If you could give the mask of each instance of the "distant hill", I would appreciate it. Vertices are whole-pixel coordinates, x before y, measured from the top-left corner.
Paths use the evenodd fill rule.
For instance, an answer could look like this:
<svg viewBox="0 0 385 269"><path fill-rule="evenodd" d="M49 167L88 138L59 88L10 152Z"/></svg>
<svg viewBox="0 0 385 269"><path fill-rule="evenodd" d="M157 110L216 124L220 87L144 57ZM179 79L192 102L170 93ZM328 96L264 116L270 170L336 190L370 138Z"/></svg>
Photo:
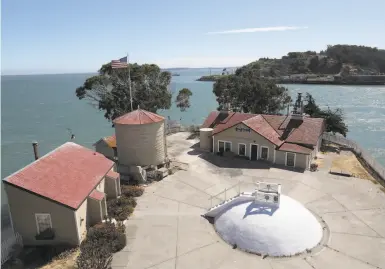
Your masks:
<svg viewBox="0 0 385 269"><path fill-rule="evenodd" d="M299 52L290 52L285 56L280 59L261 58L236 70L236 75L246 71L258 72L261 76L276 77L297 74L327 74L334 75L338 74L343 75L377 75L385 73L385 50L371 47L351 45L329 45L326 50L318 52L313 51Z"/></svg>

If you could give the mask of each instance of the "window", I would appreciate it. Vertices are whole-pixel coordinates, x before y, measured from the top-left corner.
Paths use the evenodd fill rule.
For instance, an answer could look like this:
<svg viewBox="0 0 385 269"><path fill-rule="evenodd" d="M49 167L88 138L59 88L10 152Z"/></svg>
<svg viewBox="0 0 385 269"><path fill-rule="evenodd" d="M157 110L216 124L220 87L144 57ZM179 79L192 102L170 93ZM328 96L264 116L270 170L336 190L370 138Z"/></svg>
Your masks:
<svg viewBox="0 0 385 269"><path fill-rule="evenodd" d="M227 152L231 151L231 142L227 141L218 141L218 148L219 152Z"/></svg>
<svg viewBox="0 0 385 269"><path fill-rule="evenodd" d="M296 154L294 153L287 152L286 155L286 166L294 167L295 166L295 162Z"/></svg>
<svg viewBox="0 0 385 269"><path fill-rule="evenodd" d="M261 154L260 158L263 160L267 160L268 159L269 151L268 147L263 147L262 145L261 150Z"/></svg>
<svg viewBox="0 0 385 269"><path fill-rule="evenodd" d="M35 215L37 227L37 230L38 234L39 234L47 230L47 229L51 229L52 227L51 217L50 214L43 214L40 213L36 214Z"/></svg>
<svg viewBox="0 0 385 269"><path fill-rule="evenodd" d="M231 142L225 142L225 152L227 152L231 151Z"/></svg>
<svg viewBox="0 0 385 269"><path fill-rule="evenodd" d="M246 156L246 144L243 144L239 143L238 146L238 155L241 156Z"/></svg>

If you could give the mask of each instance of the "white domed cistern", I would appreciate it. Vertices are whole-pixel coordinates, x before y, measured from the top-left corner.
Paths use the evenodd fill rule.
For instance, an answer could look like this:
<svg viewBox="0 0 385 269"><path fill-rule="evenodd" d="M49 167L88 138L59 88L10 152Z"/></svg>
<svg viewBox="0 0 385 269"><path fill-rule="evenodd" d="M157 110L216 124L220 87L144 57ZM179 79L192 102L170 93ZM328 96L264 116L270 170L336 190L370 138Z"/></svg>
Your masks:
<svg viewBox="0 0 385 269"><path fill-rule="evenodd" d="M317 218L299 202L287 196L281 194L281 185L272 183L262 182L257 182L257 188L252 192L244 192L234 198L219 205L209 210L206 215L211 215L214 219L214 225L217 232L223 240L241 250L251 253L270 256L281 257L291 256L306 252L316 247L323 238L323 229Z"/></svg>

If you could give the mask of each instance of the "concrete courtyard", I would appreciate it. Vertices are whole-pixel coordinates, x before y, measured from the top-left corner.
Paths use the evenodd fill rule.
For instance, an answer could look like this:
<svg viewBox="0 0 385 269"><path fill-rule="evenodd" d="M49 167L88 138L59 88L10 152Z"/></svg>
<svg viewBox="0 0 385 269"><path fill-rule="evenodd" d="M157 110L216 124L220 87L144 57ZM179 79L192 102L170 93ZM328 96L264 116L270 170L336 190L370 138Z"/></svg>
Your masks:
<svg viewBox="0 0 385 269"><path fill-rule="evenodd" d="M112 268L119 269L127 268L180 269L270 268L274 269L287 268L315 269L346 268L380 268L385 269L385 194L381 189L381 185L367 180L329 175L326 171L311 172L307 171L301 173L270 167L266 164L215 156L209 153L204 153L194 148L195 140L187 140L189 133L178 133L168 137L168 155L181 162L188 163L188 169L179 171L159 182L153 183L146 187L144 195L140 197L134 213L127 222L127 246L121 251L115 254L112 263ZM256 181L264 181L282 184L282 192L302 203L325 222L330 232L330 236L321 249L302 256L287 258L264 258L234 249L220 238L215 231L213 225L201 216L213 205L242 191L254 189Z"/></svg>

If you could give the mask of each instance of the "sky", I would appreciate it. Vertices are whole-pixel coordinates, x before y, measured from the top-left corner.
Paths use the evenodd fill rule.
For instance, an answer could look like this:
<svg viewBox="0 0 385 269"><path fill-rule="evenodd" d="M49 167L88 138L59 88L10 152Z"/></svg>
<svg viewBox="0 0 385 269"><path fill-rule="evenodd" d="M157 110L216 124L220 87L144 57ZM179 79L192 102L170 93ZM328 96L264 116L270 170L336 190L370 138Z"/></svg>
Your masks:
<svg viewBox="0 0 385 269"><path fill-rule="evenodd" d="M94 0L2 0L1 9L1 69L3 75L14 74L84 73L97 71L101 65L115 59L119 59L129 53L131 62L144 63L154 63L163 68L188 67L226 67L241 66L262 57L280 57L291 51L322 50L328 45L341 44L351 44L373 46L385 49L385 0L335 0L313 1L297 0L293 1L229 0L179 0L112 0L108 1Z"/></svg>

